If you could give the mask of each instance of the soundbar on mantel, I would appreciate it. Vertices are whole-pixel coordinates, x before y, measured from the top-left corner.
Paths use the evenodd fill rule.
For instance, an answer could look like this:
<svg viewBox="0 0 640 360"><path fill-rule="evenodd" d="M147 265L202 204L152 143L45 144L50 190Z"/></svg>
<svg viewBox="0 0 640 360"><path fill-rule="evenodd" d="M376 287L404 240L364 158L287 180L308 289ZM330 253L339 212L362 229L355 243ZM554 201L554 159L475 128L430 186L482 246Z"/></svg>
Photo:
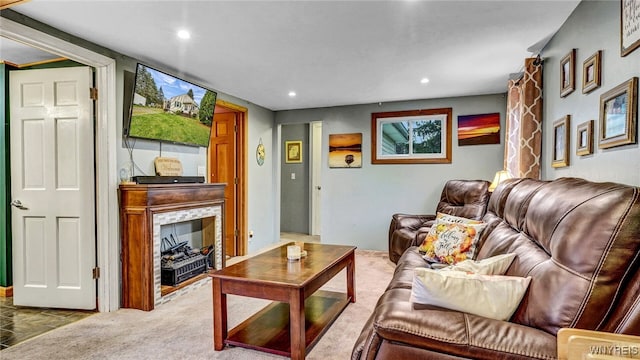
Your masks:
<svg viewBox="0 0 640 360"><path fill-rule="evenodd" d="M160 184L183 183L204 183L204 176L134 176L133 181L138 184Z"/></svg>

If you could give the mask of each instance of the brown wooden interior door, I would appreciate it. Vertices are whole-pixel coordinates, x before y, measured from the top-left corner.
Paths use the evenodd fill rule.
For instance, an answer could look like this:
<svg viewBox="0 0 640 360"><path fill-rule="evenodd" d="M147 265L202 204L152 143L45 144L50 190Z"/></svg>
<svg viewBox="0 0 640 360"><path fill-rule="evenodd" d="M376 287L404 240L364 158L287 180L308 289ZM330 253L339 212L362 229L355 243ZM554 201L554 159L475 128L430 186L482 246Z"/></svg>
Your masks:
<svg viewBox="0 0 640 360"><path fill-rule="evenodd" d="M238 251L236 239L237 235L236 201L237 181L236 156L237 158L236 143L237 115L233 112L228 112L224 113L216 113L214 117L214 125L211 134L211 138L209 152L209 160L210 182L226 183L225 194L224 219L225 233L224 240L225 254L229 256L238 256Z"/></svg>

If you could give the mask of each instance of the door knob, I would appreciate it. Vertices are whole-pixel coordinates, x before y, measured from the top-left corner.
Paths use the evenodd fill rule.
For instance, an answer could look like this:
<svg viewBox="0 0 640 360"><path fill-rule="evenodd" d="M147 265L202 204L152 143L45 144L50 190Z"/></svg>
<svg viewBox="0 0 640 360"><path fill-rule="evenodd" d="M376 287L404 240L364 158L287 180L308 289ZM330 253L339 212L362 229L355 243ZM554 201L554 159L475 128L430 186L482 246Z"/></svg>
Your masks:
<svg viewBox="0 0 640 360"><path fill-rule="evenodd" d="M10 205L22 210L28 210L28 208L23 205L20 200L13 200L10 204Z"/></svg>
<svg viewBox="0 0 640 360"><path fill-rule="evenodd" d="M321 190L321 186L317 186L317 190Z"/></svg>

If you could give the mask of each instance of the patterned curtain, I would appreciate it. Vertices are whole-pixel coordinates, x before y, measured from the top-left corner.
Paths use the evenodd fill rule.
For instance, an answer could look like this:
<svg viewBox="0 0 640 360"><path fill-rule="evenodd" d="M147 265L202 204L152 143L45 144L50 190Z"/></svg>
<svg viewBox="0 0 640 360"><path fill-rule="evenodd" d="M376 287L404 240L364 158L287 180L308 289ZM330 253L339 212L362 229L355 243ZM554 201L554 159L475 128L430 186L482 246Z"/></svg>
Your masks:
<svg viewBox="0 0 640 360"><path fill-rule="evenodd" d="M505 146L504 167L513 177L526 177L540 179L540 174L542 130L542 60L528 57L525 61L525 68L522 78L515 80L509 80L507 99L507 113L505 137Z"/></svg>

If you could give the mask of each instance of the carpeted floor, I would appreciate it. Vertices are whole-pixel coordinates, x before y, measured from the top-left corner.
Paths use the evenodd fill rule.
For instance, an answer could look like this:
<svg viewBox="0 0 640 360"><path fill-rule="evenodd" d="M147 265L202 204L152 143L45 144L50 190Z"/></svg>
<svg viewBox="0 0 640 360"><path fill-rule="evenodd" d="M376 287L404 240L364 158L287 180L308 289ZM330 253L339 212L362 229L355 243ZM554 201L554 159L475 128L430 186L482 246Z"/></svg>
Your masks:
<svg viewBox="0 0 640 360"><path fill-rule="evenodd" d="M22 359L66 359L225 359L284 359L282 357L242 348L226 348L222 351L213 351L212 304L211 285L206 285L161 306L150 312L128 309L121 309L115 312L97 314L0 351L1 360ZM350 304L308 354L307 359L349 359L353 346L364 324L370 315L377 300L390 281L394 268L386 252L361 250L356 250L356 303ZM230 329L269 303L263 300L228 295L228 321ZM343 270L323 288L345 292L346 276Z"/></svg>

